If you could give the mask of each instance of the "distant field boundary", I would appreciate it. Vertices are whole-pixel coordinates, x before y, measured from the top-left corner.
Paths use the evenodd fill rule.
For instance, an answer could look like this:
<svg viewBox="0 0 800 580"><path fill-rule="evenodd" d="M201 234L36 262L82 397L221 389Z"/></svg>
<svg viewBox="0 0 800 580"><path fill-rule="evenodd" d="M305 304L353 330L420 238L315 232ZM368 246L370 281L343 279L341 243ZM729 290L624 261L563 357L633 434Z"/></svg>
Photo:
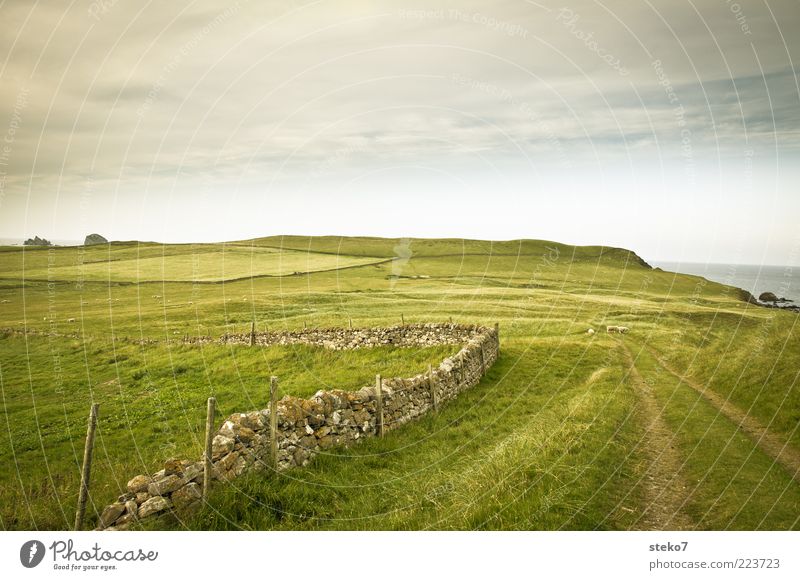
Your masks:
<svg viewBox="0 0 800 580"><path fill-rule="evenodd" d="M200 507L212 480L229 481L248 472L276 472L307 465L314 456L332 448L352 445L367 437L380 436L432 411L478 383L499 356L499 327L430 323L377 328L335 328L255 334L225 335L220 340L224 342L268 346L275 344L309 344L342 350L387 345L402 347L424 347L447 344L464 344L458 353L443 360L437 367L409 378L376 378L375 386L366 386L357 391L334 390L319 391L309 399L287 396L276 400L277 378L271 378L271 408L228 416L219 429L213 432L215 400L210 399L206 454L198 461L169 459L163 469L152 475L138 475L127 482L127 491L101 512L97 530L122 530L139 520L158 515L174 514L178 517L191 514Z"/></svg>
<svg viewBox="0 0 800 580"><path fill-rule="evenodd" d="M391 262L397 258L388 258L377 261L324 269L305 271L300 271L284 274L257 274L217 280L156 280L83 280L84 285L94 284L107 286L112 285L124 286L154 284L191 284L218 285L262 278L282 278L308 275L381 265ZM35 283L47 283L74 284L74 280L64 279L55 279L51 280L39 278L32 278L6 277L0 276L0 282Z"/></svg>

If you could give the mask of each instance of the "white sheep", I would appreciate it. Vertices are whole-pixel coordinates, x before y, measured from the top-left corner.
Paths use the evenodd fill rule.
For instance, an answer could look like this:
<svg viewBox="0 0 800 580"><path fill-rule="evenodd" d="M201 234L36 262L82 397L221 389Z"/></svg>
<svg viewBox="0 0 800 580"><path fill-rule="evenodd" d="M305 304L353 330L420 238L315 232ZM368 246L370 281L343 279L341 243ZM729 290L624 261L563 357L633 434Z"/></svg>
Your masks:
<svg viewBox="0 0 800 580"><path fill-rule="evenodd" d="M589 335L593 335L595 332L593 328L589 328L587 331L588 336Z"/></svg>
<svg viewBox="0 0 800 580"><path fill-rule="evenodd" d="M624 334L624 333L628 332L629 328L627 327L610 325L606 327L607 331L607 333L620 333Z"/></svg>

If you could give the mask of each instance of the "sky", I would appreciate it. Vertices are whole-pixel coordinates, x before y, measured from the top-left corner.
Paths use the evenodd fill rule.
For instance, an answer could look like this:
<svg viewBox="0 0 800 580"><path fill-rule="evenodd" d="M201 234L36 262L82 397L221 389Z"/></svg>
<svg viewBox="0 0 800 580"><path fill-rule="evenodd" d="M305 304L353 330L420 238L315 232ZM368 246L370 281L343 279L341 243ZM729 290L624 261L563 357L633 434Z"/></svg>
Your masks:
<svg viewBox="0 0 800 580"><path fill-rule="evenodd" d="M172 2L14 0L0 2L0 238L42 237L75 241L94 231L110 239L173 242L225 241L280 234L373 235L393 237L458 237L501 240L527 238L630 248L648 260L800 265L800 80L800 4L795 0L629 0L364 1Z"/></svg>

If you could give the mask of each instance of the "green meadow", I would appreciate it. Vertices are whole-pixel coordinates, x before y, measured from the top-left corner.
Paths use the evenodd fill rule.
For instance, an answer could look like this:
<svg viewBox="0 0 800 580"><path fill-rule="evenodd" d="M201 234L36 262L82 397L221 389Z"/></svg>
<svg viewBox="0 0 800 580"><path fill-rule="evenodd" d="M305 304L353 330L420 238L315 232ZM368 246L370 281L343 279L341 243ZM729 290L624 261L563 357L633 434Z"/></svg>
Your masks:
<svg viewBox="0 0 800 580"><path fill-rule="evenodd" d="M578 247L543 241L484 241L280 236L220 244L115 243L85 248L0 248L0 392L3 419L0 431L0 525L4 529L70 529L74 517L88 410L93 401L101 405L86 528L93 526L102 507L116 499L132 475L157 471L168 457L200 457L206 397L216 396L221 415L266 407L270 375L278 376L280 393L308 397L321 388L359 389L376 375L410 377L456 351L457 347L418 349L380 348L338 352L305 346L259 347L183 343L184 338L249 331L252 322L259 331L335 326L378 326L427 321L500 324L502 354L480 384L423 419L352 448L330 450L304 468L277 474L254 474L215 486L206 506L191 519L147 521L148 529L521 529L525 530L730 529L800 529L800 333L796 314L745 303L739 290L690 276L654 270L627 249ZM605 325L629 326L628 334L606 334Z"/></svg>

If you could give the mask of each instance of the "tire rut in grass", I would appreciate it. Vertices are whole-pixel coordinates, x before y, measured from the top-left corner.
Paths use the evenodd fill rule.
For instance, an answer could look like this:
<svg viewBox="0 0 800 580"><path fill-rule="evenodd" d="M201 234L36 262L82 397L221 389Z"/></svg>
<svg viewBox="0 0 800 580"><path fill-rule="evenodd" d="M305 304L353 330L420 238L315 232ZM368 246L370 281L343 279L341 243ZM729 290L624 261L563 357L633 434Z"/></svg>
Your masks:
<svg viewBox="0 0 800 580"><path fill-rule="evenodd" d="M640 444L647 458L648 466L642 478L646 505L636 525L639 529L654 530L687 530L695 527L692 521L681 509L687 500L687 487L679 475L679 471L682 463L680 454L674 447L675 434L668 427L662 416L662 411L651 388L642 377L636 367L632 354L625 344L621 343L628 369L627 375L633 384L644 425L644 435Z"/></svg>
<svg viewBox="0 0 800 580"><path fill-rule="evenodd" d="M687 385L701 395L724 416L736 425L753 440L760 449L787 470L790 476L796 481L800 482L800 451L792 446L765 427L756 419L740 409L730 401L709 389L684 374L679 373L668 364L660 354L650 347L646 347L661 367L674 376L683 384Z"/></svg>

